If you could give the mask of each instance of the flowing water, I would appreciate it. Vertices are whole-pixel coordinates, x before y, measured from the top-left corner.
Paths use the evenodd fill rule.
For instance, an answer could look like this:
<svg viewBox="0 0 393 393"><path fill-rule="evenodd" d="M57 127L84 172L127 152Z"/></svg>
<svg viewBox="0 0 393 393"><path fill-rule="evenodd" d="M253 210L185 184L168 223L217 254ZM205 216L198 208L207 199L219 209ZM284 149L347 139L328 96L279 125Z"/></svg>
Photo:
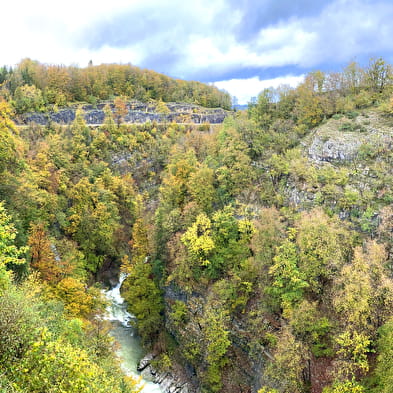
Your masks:
<svg viewBox="0 0 393 393"><path fill-rule="evenodd" d="M113 288L105 292L105 295L110 302L110 306L108 308L108 318L112 325L111 333L110 333L119 344L118 354L122 360L122 368L126 375L136 376L140 376L137 370L137 365L143 355L140 339L137 335L134 327L132 327L131 322L134 318L126 309L126 305L120 293L120 287L126 276L122 275L121 274L119 283ZM159 386L160 385L141 379L144 386L142 393L163 393Z"/></svg>

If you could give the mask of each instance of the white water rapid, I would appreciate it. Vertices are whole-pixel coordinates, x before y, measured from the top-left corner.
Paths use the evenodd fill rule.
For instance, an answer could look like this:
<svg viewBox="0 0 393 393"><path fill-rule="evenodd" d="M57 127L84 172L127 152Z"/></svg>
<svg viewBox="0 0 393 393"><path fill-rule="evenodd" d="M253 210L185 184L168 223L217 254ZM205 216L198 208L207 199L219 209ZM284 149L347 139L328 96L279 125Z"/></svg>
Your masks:
<svg viewBox="0 0 393 393"><path fill-rule="evenodd" d="M120 293L120 288L125 278L125 275L121 274L119 283L113 288L104 292L106 297L110 302L108 309L108 320L112 323L111 335L119 344L118 354L122 361L122 368L126 375L138 377L141 375L137 370L137 363L141 360L143 353L139 337L137 335L135 329L130 323L134 318L126 309L126 305ZM158 384L142 379L141 384L145 384L141 393L163 393Z"/></svg>

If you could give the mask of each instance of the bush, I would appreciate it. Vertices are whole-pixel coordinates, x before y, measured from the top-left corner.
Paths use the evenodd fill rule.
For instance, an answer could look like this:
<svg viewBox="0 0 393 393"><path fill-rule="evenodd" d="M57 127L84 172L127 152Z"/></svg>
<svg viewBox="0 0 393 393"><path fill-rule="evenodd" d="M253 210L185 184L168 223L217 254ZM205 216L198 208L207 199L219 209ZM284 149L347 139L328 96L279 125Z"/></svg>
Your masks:
<svg viewBox="0 0 393 393"><path fill-rule="evenodd" d="M367 130L364 126L356 123L346 122L339 127L339 129L340 131L349 132L357 131L362 132L366 132Z"/></svg>
<svg viewBox="0 0 393 393"><path fill-rule="evenodd" d="M209 131L210 129L210 123L205 122L201 124L198 128L199 131Z"/></svg>
<svg viewBox="0 0 393 393"><path fill-rule="evenodd" d="M354 124L350 122L346 122L342 124L341 124L339 128L340 131L354 131Z"/></svg>
<svg viewBox="0 0 393 393"><path fill-rule="evenodd" d="M171 315L172 318L176 324L182 324L186 323L188 318L187 315L188 315L187 308L184 302L180 301L177 300L172 306L172 310Z"/></svg>
<svg viewBox="0 0 393 393"><path fill-rule="evenodd" d="M31 343L38 334L38 328L39 324L33 311L29 306L23 293L19 293L10 288L8 291L3 293L0 297L0 364L5 367L20 359L28 349Z"/></svg>
<svg viewBox="0 0 393 393"><path fill-rule="evenodd" d="M350 111L346 113L346 117L349 119L354 119L359 116L359 113L355 111Z"/></svg>

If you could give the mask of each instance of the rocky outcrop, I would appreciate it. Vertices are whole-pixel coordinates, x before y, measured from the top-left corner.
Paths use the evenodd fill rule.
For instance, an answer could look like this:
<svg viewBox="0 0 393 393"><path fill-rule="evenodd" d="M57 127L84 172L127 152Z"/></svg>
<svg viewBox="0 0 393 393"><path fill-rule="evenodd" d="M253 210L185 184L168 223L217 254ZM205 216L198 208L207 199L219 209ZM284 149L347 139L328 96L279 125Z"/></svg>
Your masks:
<svg viewBox="0 0 393 393"><path fill-rule="evenodd" d="M124 123L132 124L135 123L140 124L148 122L167 123L175 122L178 123L188 123L201 124L205 123L216 124L221 124L230 112L220 108L204 108L197 105L184 103L166 103L165 113L159 113L157 105L153 104L138 102L129 102L126 106L128 111L123 118ZM16 124L23 125L34 123L42 125L46 125L51 122L62 124L70 124L75 118L77 108L76 106L56 111L41 113L28 113L21 115L15 119ZM84 113L85 121L90 125L99 125L103 123L105 118L104 107L108 104L114 113L115 108L113 103L101 103L96 106L86 105L82 106Z"/></svg>
<svg viewBox="0 0 393 393"><path fill-rule="evenodd" d="M381 116L370 111L368 114L359 115L354 119L347 118L331 119L317 128L304 142L309 158L313 162L322 164L327 162L344 164L353 160L361 154L377 154L378 150L382 151L387 149L391 149L393 145L393 138L391 130L391 125L386 124Z"/></svg>
<svg viewBox="0 0 393 393"><path fill-rule="evenodd" d="M337 160L345 161L349 161L353 159L356 155L362 143L359 139L357 135L347 135L347 139L339 138L330 138L326 140L318 136L315 137L310 147L308 152L311 159L318 162L326 161L329 162Z"/></svg>
<svg viewBox="0 0 393 393"><path fill-rule="evenodd" d="M154 358L154 354L148 354L140 361L137 370L141 373L144 378L160 385L161 389L166 393L197 393L195 391L187 380L180 377L178 375L176 376L169 372L159 372L153 367L151 363Z"/></svg>

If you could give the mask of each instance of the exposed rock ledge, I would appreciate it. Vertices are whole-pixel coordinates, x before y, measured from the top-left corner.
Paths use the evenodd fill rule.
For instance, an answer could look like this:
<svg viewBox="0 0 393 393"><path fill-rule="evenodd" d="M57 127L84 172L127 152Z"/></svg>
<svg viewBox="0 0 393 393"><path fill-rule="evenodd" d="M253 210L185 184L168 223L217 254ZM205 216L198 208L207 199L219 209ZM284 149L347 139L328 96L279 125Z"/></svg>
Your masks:
<svg viewBox="0 0 393 393"><path fill-rule="evenodd" d="M163 123L167 122L203 124L203 123L218 124L222 123L230 112L220 108L205 108L197 105L184 103L166 103L167 113L158 113L156 105L152 104L137 102L129 102L126 106L128 111L123 118L124 123L139 123L154 122ZM32 123L43 125L53 122L60 124L70 124L75 118L77 107L74 106L54 112L40 113L26 113L19 116L15 119L16 124L21 125ZM104 107L107 104L111 107L112 111L116 110L113 103L100 103L96 106L90 105L83 105L82 107L87 124L92 125L99 125L103 123L105 118Z"/></svg>
<svg viewBox="0 0 393 393"><path fill-rule="evenodd" d="M318 136L315 137L309 149L309 156L313 161L318 162L322 162L324 161L329 162L338 160L341 161L349 161L353 159L356 155L362 143L359 139L358 135L346 135L348 139L344 140L341 138L337 138L331 137L326 140Z"/></svg>
<svg viewBox="0 0 393 393"><path fill-rule="evenodd" d="M161 389L166 393L195 393L195 391L192 387L189 382L183 379L168 372L161 373L154 369L150 362L154 359L154 355L148 354L140 361L137 369L142 374L145 379L150 380L160 385Z"/></svg>
<svg viewBox="0 0 393 393"><path fill-rule="evenodd" d="M337 119L332 118L325 123L321 125L311 134L305 139L303 143L306 148L309 159L318 164L332 163L333 164L342 164L353 161L361 154L371 153L385 150L391 150L393 146L393 140L392 123L379 114L374 112L370 112L358 116L354 119L344 117Z"/></svg>

